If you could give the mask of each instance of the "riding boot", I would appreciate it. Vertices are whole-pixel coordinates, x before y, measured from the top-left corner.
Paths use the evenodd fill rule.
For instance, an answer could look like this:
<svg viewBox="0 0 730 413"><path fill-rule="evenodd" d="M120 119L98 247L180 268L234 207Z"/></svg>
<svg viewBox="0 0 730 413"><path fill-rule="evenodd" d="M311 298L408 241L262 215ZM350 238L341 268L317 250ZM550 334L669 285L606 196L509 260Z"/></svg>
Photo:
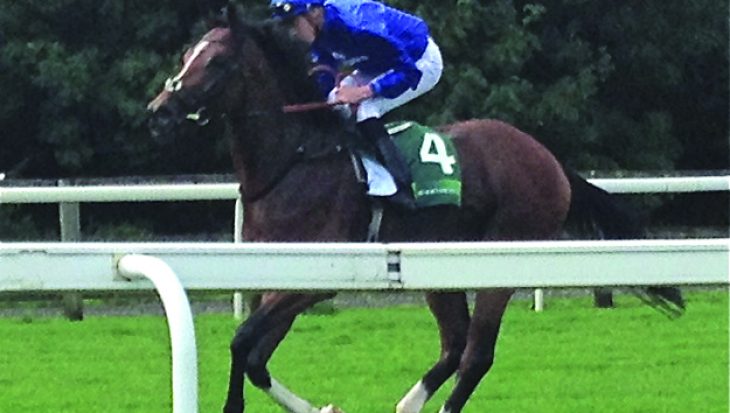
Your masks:
<svg viewBox="0 0 730 413"><path fill-rule="evenodd" d="M377 153L376 155L383 165L392 175L397 185L397 192L388 198L389 201L409 209L415 209L415 205L411 187L412 179L409 166L398 148L395 144L385 128L383 121L377 118L371 118L361 122L357 126L361 134L367 139L374 144Z"/></svg>

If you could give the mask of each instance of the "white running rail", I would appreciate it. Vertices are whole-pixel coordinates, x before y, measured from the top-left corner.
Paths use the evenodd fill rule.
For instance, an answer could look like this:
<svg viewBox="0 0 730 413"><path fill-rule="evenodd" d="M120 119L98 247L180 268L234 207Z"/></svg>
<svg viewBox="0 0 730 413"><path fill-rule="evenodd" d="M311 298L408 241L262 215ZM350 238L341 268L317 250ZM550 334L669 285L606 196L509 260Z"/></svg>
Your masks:
<svg viewBox="0 0 730 413"><path fill-rule="evenodd" d="M587 179L593 184L600 187L609 192L614 193L683 193L698 192L721 191L730 191L730 176L708 176L706 177L661 177L629 178Z"/></svg>
<svg viewBox="0 0 730 413"><path fill-rule="evenodd" d="M128 277L120 277L116 269L120 258L129 254L151 255L163 260L176 273L184 289L203 290L232 290L241 289L253 291L289 290L301 291L436 290L463 290L506 287L518 288L728 284L729 239L690 239L686 240L627 240L437 243L368 244L362 243L0 243L0 291L20 292L149 290L148 284L128 281Z"/></svg>
<svg viewBox="0 0 730 413"><path fill-rule="evenodd" d="M170 184L91 186L67 187L0 187L0 204L51 203L58 203L67 208L74 207L77 214L65 214L78 217L78 202L128 202L161 201L224 200L237 200L234 215L233 242L240 242L243 216L241 203L238 192L238 184L230 183L216 183L212 184ZM632 178L606 178L588 179L588 181L612 193L677 193L719 191L730 191L730 175L719 175L702 177L654 177ZM234 317L241 319L243 314L243 299L241 293L234 293ZM542 307L542 291L537 290L535 296L535 307L539 312ZM74 224L61 221L61 227Z"/></svg>
<svg viewBox="0 0 730 413"><path fill-rule="evenodd" d="M172 349L173 389L173 413L197 413L197 358L193 320L185 289L216 290L242 289L311 291L320 290L461 290L500 287L513 288L642 285L730 285L729 239L693 240L589 241L406 244L241 244L182 243L10 243L0 244L0 292L149 290L150 286L143 278L151 280L160 296L167 314Z"/></svg>
<svg viewBox="0 0 730 413"><path fill-rule="evenodd" d="M228 183L217 184L164 184L71 186L67 187L0 187L0 204L56 203L69 202L131 202L164 201L223 200L238 200L238 184ZM730 175L704 177L665 177L590 179L588 181L612 193L676 193L722 191L730 191Z"/></svg>

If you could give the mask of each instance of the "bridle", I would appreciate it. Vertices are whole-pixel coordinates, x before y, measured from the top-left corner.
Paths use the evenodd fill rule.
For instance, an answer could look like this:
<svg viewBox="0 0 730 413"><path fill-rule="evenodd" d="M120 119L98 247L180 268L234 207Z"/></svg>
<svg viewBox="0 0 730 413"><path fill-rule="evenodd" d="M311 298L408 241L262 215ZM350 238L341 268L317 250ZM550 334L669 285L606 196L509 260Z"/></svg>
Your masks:
<svg viewBox="0 0 730 413"><path fill-rule="evenodd" d="M168 104L174 118L179 120L178 124L182 119L194 122L199 126L205 126L210 122L211 118L206 106L200 104L199 102L206 102L215 95L221 92L227 78L241 67L237 59L226 60L207 70L213 70L212 74L208 75L202 86L194 89L183 89L183 78L171 77L165 80L164 90L170 93ZM337 104L323 101L316 101L304 103L283 105L280 109L283 114L298 113L327 109L331 109ZM328 70L316 65L310 72L310 74L318 70ZM264 111L257 111L256 115L264 115ZM222 43L218 39L208 43ZM217 62L215 58L209 64ZM277 111L273 108L271 114Z"/></svg>
<svg viewBox="0 0 730 413"><path fill-rule="evenodd" d="M201 126L207 125L211 118L207 107L200 102L207 102L214 96L220 93L225 86L227 79L241 67L238 59L218 59L214 58L207 65L206 70L208 74L198 87L187 89L183 89L183 79L178 76L169 78L165 81L164 88L170 95L167 101L166 110L170 111L173 119L177 119L177 124L185 120L192 121ZM208 43L223 43L218 40L212 40Z"/></svg>
<svg viewBox="0 0 730 413"><path fill-rule="evenodd" d="M222 91L226 84L229 77L241 67L240 59L236 58L214 59L207 63L216 65L205 69L208 73L203 83L196 88L184 89L183 80L179 76L168 78L165 83L164 88L170 95L164 107L178 124L184 121L192 121L201 126L207 125L211 119L211 115L204 103ZM254 194L242 193L244 200L248 202L252 202L264 197L280 183L296 164L303 162L323 161L339 154L345 150L345 146L336 140L323 146L305 140L297 148L285 164L283 168ZM293 114L326 109L330 109L336 104L325 102L310 102L304 103L284 105L278 108L250 113L245 116L254 117L277 113ZM213 39L210 43L222 43Z"/></svg>

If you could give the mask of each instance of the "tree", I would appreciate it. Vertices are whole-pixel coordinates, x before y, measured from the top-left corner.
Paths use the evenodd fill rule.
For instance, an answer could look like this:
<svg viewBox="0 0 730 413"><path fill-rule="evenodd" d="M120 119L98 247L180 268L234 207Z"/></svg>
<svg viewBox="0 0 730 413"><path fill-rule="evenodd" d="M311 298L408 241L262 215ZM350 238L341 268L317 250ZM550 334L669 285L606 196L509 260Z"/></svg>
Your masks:
<svg viewBox="0 0 730 413"><path fill-rule="evenodd" d="M393 4L425 17L442 49L446 63L443 80L433 92L393 116L413 117L433 124L473 117L492 117L506 120L534 134L568 163L582 169L616 169L727 168L728 67L726 59L727 22L720 4L709 0L673 4L655 0L641 1L549 0L539 3L508 0L480 1L392 0ZM156 143L150 139L145 126L145 103L156 93L165 77L172 73L183 48L204 31L198 2L191 0L162 2L94 0L32 0L21 2L0 0L0 25L5 33L0 90L5 98L0 104L0 141L7 150L0 152L0 170L17 168L21 175L51 177L225 171L228 167L226 143L217 137L223 132L216 129L181 142ZM259 18L266 14L264 1L242 1L249 14Z"/></svg>
<svg viewBox="0 0 730 413"><path fill-rule="evenodd" d="M502 118L537 137L565 163L577 169L620 170L728 169L728 76L727 53L728 23L723 3L710 0L683 2L613 0L546 0L534 3L528 0L388 0L392 4L425 17L446 59L444 77L434 91L390 115L435 124L476 117ZM158 92L165 78L174 72L183 50L206 30L202 17L212 3L198 0L127 1L103 0L0 0L0 129L0 172L8 172L9 177L47 178L230 172L230 162L223 129L209 128L171 142L154 142L146 129L146 102ZM240 0L250 18L259 19L268 14L266 0Z"/></svg>
<svg viewBox="0 0 730 413"><path fill-rule="evenodd" d="M5 30L7 41L2 54L3 75L0 81L0 89L5 98L0 104L0 124L5 132L0 138L5 149L0 156L0 167L12 170L23 176L46 177L114 175L165 172L165 166L155 154L172 152L161 150L150 139L145 126L146 116L145 103L161 85L165 74L171 72L176 62L174 57L189 40L199 18L195 2L172 2L69 0L11 2L7 0L0 0L0 26Z"/></svg>
<svg viewBox="0 0 730 413"><path fill-rule="evenodd" d="M672 4L660 1L641 1L550 0L539 3L505 0L486 2L462 0L454 2L418 1L393 2L421 14L428 20L445 56L446 68L444 78L436 90L405 114L434 122L486 116L507 120L534 134L571 166L583 169L667 170L675 168L728 168L728 66L726 60L728 30L722 4L706 0Z"/></svg>

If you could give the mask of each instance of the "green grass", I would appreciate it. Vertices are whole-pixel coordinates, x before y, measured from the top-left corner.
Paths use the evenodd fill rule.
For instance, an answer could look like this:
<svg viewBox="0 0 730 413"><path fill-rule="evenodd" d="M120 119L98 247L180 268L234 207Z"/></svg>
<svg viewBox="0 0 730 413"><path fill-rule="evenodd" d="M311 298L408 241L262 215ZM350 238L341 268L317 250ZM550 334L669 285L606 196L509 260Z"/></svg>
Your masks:
<svg viewBox="0 0 730 413"><path fill-rule="evenodd" d="M495 366L467 405L466 412L675 412L728 413L728 298L726 292L696 292L689 295L689 310L683 318L672 322L630 297L617 297L618 309L600 310L591 307L590 299L551 299L545 313L537 314L529 311L527 301L515 301L508 310L498 346ZM165 318L150 317L94 317L77 324L54 318L0 319L0 412L171 412L169 348ZM273 375L293 390L319 406L333 402L349 413L394 412L394 405L435 360L438 353L438 338L432 316L423 307L401 307L385 309L347 309L328 316L302 315L270 364ZM235 324L229 315L202 315L195 318L199 352L201 412L219 412L224 399L228 372L228 346ZM282 411L263 393L247 385L248 412L262 413ZM453 384L449 382L426 407L425 412L436 412Z"/></svg>

